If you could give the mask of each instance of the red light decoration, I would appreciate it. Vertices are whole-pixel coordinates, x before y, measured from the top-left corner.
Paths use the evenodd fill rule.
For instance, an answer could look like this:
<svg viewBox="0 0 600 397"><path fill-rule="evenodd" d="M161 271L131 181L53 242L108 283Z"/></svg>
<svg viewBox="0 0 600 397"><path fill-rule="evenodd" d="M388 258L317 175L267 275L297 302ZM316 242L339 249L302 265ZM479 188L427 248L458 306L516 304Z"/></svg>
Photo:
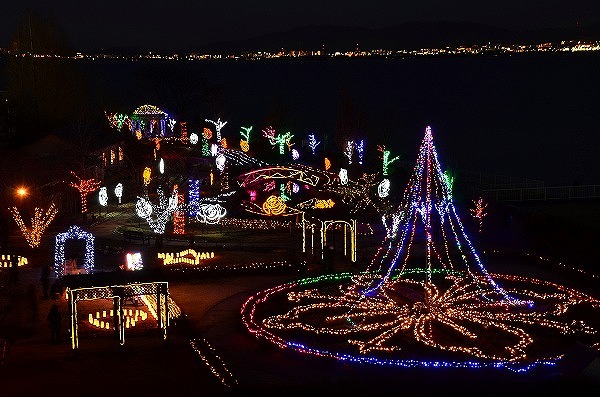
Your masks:
<svg viewBox="0 0 600 397"><path fill-rule="evenodd" d="M86 213L88 209L87 208L87 196L88 194L97 190L100 188L101 182L93 178L87 179L83 179L76 175L74 171L71 171L71 174L77 179L76 183L70 181L69 186L76 188L80 192L81 198L81 213Z"/></svg>

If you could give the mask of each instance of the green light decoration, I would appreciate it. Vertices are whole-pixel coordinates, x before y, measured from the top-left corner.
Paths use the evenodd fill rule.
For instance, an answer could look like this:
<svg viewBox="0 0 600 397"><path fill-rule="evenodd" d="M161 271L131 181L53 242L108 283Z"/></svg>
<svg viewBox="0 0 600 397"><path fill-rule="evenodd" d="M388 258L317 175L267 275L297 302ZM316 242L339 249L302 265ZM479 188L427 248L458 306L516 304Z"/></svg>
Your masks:
<svg viewBox="0 0 600 397"><path fill-rule="evenodd" d="M285 144L289 148L294 145L291 142L293 135L289 132L275 136L275 131L272 127L268 127L263 130L263 135L268 139L272 146L279 145L279 154L283 155L285 152Z"/></svg>
<svg viewBox="0 0 600 397"><path fill-rule="evenodd" d="M245 141L249 143L250 139L250 134L253 127L252 126L248 127L241 126L240 128L244 131L240 131L241 136L243 137Z"/></svg>
<svg viewBox="0 0 600 397"><path fill-rule="evenodd" d="M201 136L202 142L202 155L207 157L211 155L210 147L209 144L209 140L207 140L203 133Z"/></svg>
<svg viewBox="0 0 600 397"><path fill-rule="evenodd" d="M400 158L400 155L397 156L391 159L390 160L390 156L391 152L383 147L382 146L378 146L378 150L380 150L383 154L382 167L383 175L386 176L388 175L388 171L389 165Z"/></svg>
<svg viewBox="0 0 600 397"><path fill-rule="evenodd" d="M285 193L286 189L286 185L284 184L280 184L280 196L283 201L289 201L291 198Z"/></svg>
<svg viewBox="0 0 600 397"><path fill-rule="evenodd" d="M455 179L454 175L448 170L443 171L443 178L448 190L448 197L452 197L453 184Z"/></svg>

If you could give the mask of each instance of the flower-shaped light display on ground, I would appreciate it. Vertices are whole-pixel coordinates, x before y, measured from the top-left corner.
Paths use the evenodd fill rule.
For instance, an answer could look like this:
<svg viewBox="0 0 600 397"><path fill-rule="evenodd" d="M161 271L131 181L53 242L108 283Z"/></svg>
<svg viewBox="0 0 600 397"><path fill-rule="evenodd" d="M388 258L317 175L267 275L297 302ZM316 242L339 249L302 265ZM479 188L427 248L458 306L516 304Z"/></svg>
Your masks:
<svg viewBox="0 0 600 397"><path fill-rule="evenodd" d="M599 349L600 345L600 300L570 287L531 277L489 273L470 241L454 207L450 190L439 165L431 131L428 126L414 171L405 191L402 203L392 216L396 220L365 272L330 275L300 280L263 291L249 298L242 307L242 319L249 331L283 348L289 348L300 352L352 362L408 367L506 368L520 373L535 367L554 366L576 340Z"/></svg>

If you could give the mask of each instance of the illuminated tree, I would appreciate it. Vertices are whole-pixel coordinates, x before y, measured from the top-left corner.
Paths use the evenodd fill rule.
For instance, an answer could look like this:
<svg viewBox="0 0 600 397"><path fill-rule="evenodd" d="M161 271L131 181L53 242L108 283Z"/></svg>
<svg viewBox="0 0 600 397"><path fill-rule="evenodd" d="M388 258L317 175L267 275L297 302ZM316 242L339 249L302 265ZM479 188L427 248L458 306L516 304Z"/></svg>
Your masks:
<svg viewBox="0 0 600 397"><path fill-rule="evenodd" d="M158 199L157 205L151 202L148 196L139 197L135 207L137 215L145 219L154 232L159 235L164 234L166 223L178 208L179 206L179 202L177 190L174 190L169 197L165 196L163 191L160 187L157 191Z"/></svg>
<svg viewBox="0 0 600 397"><path fill-rule="evenodd" d="M311 150L313 155L315 155L316 150L317 146L322 142L318 141L317 141L314 134L310 134L308 137L309 139L308 144Z"/></svg>
<svg viewBox="0 0 600 397"><path fill-rule="evenodd" d="M221 136L221 130L227 123L227 121L221 121L219 117L217 120L218 121L208 120L210 119L205 119L205 121L211 123L215 125L216 136L217 142L220 142L222 137Z"/></svg>
<svg viewBox="0 0 600 397"><path fill-rule="evenodd" d="M272 127L268 127L263 130L263 134L269 141L272 146L279 146L279 153L284 155L284 149L286 144L288 148L292 146L291 140L294 136L289 132L275 136L275 131Z"/></svg>
<svg viewBox="0 0 600 397"><path fill-rule="evenodd" d="M31 228L26 227L17 208L15 207L9 208L15 221L19 227L30 247L35 248L40 245L41 238L45 230L55 217L58 211L54 203L51 203L48 209L45 211L41 208L36 207L34 210L34 215L31 219Z"/></svg>
<svg viewBox="0 0 600 397"><path fill-rule="evenodd" d="M82 179L78 176L72 170L71 173L77 180L77 182L70 182L69 186L76 188L80 192L81 198L81 212L86 214L87 210L87 196L88 194L97 190L100 188L101 182L93 178L87 179Z"/></svg>
<svg viewBox="0 0 600 397"><path fill-rule="evenodd" d="M384 176L388 176L388 171L389 165L400 158L400 155L390 159L390 151L381 146L378 146L378 150L382 152L382 171Z"/></svg>
<svg viewBox="0 0 600 397"><path fill-rule="evenodd" d="M477 200L472 200L474 207L470 209L472 216L477 219L479 226L478 230L479 230L480 234L482 230L482 225L484 217L487 216L487 212L485 210L487 206L487 203L485 203L482 197Z"/></svg>

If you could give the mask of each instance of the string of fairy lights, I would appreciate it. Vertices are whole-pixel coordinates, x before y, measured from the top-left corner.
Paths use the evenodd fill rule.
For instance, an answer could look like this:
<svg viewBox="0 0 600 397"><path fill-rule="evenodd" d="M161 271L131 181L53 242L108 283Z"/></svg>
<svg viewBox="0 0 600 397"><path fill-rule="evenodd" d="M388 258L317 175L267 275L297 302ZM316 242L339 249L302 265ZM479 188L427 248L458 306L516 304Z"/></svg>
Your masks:
<svg viewBox="0 0 600 397"><path fill-rule="evenodd" d="M450 177L443 173L435 150L431 128L427 127L412 175L404 192L403 200L394 213L382 219L386 227L386 236L366 271L358 274L329 275L292 282L261 291L248 299L241 308L242 320L250 332L280 347L318 356L363 363L409 367L430 367L505 368L519 372L542 366L554 366L563 356L571 334L594 346L598 345L598 312L600 301L589 295L558 284L529 277L488 273L467 235L452 201ZM579 317L574 314L574 307L586 307L590 312L579 312ZM273 301L287 300L287 306L269 305ZM434 360L428 359L435 350L444 359Z"/></svg>

